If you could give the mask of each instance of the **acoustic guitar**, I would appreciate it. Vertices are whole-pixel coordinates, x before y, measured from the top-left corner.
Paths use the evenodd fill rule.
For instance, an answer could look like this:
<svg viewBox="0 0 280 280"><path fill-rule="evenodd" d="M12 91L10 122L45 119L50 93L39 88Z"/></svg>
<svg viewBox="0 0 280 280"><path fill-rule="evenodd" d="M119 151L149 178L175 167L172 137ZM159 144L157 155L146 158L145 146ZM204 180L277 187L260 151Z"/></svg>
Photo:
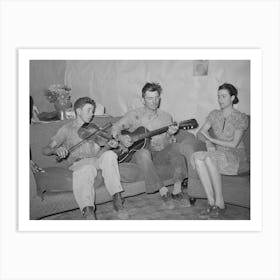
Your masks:
<svg viewBox="0 0 280 280"><path fill-rule="evenodd" d="M126 130L121 131L121 135L126 135L130 136L132 144L133 145L124 150L118 152L118 161L119 163L123 162L127 162L130 161L134 153L139 150L148 146L149 142L149 138L150 138L156 135L161 134L165 132L169 129L169 127L173 125L177 125L176 121L172 124L152 131L150 131L146 128L141 126L132 132L130 132ZM194 129L198 127L198 123L195 119L191 119L189 120L181 121L178 125L180 129L184 129L188 130L190 129Z"/></svg>

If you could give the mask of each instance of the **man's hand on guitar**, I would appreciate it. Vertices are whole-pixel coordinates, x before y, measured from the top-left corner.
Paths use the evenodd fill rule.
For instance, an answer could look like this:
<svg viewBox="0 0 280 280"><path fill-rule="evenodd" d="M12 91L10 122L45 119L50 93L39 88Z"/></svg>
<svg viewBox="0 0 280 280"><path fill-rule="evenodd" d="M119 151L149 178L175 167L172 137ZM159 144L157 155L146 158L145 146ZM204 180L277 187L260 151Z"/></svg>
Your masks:
<svg viewBox="0 0 280 280"><path fill-rule="evenodd" d="M173 135L177 132L179 128L178 124L174 125L169 126L167 133L167 134L172 135Z"/></svg>
<svg viewBox="0 0 280 280"><path fill-rule="evenodd" d="M128 135L119 135L119 136L118 138L121 143L121 144L127 148L131 146L132 146L133 143L131 137Z"/></svg>
<svg viewBox="0 0 280 280"><path fill-rule="evenodd" d="M60 147L56 149L55 153L57 154L59 158L66 158L68 154L68 151L66 147L62 146L60 146Z"/></svg>

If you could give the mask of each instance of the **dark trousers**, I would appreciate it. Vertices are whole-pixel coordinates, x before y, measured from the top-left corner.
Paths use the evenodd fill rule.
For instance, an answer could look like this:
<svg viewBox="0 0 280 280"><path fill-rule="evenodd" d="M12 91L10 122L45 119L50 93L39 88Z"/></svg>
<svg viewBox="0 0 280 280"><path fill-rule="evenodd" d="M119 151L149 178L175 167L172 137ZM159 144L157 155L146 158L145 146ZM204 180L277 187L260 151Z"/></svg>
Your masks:
<svg viewBox="0 0 280 280"><path fill-rule="evenodd" d="M137 163L139 167L143 170L144 174L146 189L146 193L152 193L158 190L164 186L162 181L157 171L156 166L164 165L168 165L173 175L174 182L179 181L183 181L187 174L187 169L185 160L184 156L180 152L179 147L177 143L172 143L160 151L151 151L145 148L138 151L133 155L132 162Z"/></svg>

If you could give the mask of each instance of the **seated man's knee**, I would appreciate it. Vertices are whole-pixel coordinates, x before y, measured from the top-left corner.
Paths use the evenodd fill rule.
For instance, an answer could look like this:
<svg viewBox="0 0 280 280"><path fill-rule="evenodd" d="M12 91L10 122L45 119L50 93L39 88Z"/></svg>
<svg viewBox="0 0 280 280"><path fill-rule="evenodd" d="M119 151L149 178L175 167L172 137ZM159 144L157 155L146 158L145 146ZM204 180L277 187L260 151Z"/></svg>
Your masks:
<svg viewBox="0 0 280 280"><path fill-rule="evenodd" d="M190 143L184 141L180 143L178 143L178 147L181 154L182 154L186 157L190 157L194 152L194 146Z"/></svg>
<svg viewBox="0 0 280 280"><path fill-rule="evenodd" d="M214 163L211 157L210 156L206 156L205 159L206 166L207 164L209 166L214 164Z"/></svg>
<svg viewBox="0 0 280 280"><path fill-rule="evenodd" d="M200 154L196 153L195 152L192 156L195 164L196 166L200 166L206 164L204 163L204 159L203 156L202 158Z"/></svg>
<svg viewBox="0 0 280 280"><path fill-rule="evenodd" d="M137 151L134 156L135 156L136 161L139 162L150 162L152 160L150 151L146 149L141 149Z"/></svg>
<svg viewBox="0 0 280 280"><path fill-rule="evenodd" d="M117 154L114 152L110 150L105 152L104 152L102 156L104 160L110 160L108 161L115 160L117 159Z"/></svg>
<svg viewBox="0 0 280 280"><path fill-rule="evenodd" d="M81 176L86 177L91 176L96 177L97 175L97 170L95 166L91 165L85 165L81 167L73 172L73 176Z"/></svg>

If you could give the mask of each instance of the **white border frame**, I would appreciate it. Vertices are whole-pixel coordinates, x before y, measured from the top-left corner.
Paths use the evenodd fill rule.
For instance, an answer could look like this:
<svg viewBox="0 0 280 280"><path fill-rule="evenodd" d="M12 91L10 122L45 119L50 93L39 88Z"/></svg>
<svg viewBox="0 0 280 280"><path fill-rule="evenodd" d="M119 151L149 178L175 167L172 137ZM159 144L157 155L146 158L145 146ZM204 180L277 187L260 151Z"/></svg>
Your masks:
<svg viewBox="0 0 280 280"><path fill-rule="evenodd" d="M260 231L262 227L262 160L260 151L262 150L262 102L262 62L261 58L262 54L260 49L18 49L18 96L19 100L18 123L19 134L18 149L19 153L18 164L19 177L18 178L18 195L19 199L18 212L18 231L78 231L122 231ZM144 221L133 220L123 221L106 221L100 220L92 222L86 221L75 221L29 220L29 97L29 74L30 60L43 60L133 60L241 60L251 60L251 93L254 92L254 98L251 98L251 139L255 139L251 144L251 220L234 221L216 220L207 221L203 220L163 221L146 220Z"/></svg>

